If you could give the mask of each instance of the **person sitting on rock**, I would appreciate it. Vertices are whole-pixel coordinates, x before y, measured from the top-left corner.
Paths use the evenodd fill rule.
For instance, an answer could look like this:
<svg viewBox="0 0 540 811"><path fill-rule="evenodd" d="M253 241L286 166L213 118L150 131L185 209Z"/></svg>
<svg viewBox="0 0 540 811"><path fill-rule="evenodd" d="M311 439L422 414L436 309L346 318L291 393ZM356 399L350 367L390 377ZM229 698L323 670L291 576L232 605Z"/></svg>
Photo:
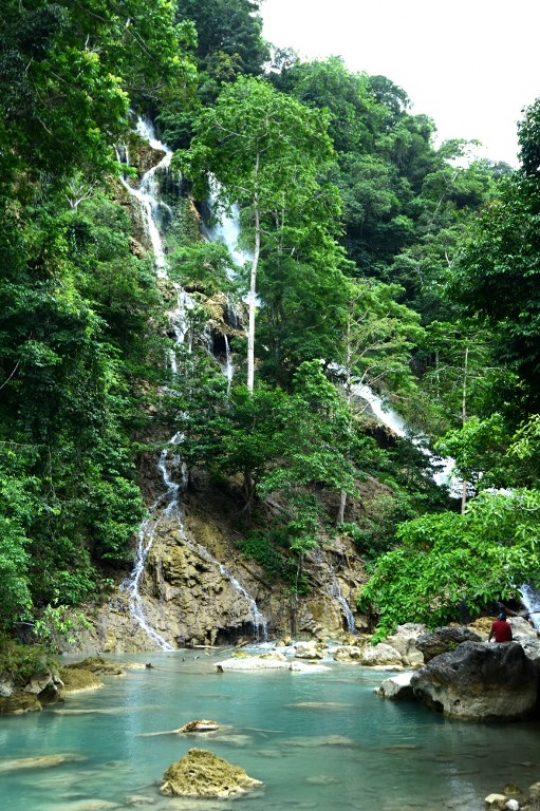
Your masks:
<svg viewBox="0 0 540 811"><path fill-rule="evenodd" d="M506 618L505 612L501 612L497 620L492 623L490 633L488 639L488 643L494 637L496 643L512 642L512 630L510 625Z"/></svg>

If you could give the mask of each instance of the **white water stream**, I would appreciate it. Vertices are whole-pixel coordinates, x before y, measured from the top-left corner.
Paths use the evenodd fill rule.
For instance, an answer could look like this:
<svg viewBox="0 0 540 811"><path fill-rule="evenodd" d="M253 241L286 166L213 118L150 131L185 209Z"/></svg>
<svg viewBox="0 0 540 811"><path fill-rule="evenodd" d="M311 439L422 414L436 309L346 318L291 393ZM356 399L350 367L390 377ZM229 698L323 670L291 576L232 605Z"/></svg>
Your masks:
<svg viewBox="0 0 540 811"><path fill-rule="evenodd" d="M156 532L162 518L173 518L177 523L180 536L184 545L204 560L217 568L222 576L226 578L232 589L246 601L246 621L254 625L257 641L267 641L267 623L254 600L240 583L221 562L214 558L207 548L200 544L191 542L186 536L179 495L186 485L185 470L178 456L178 449L183 439L182 434L176 433L160 454L157 466L166 490L150 507L148 516L139 529L135 563L132 573L121 587L128 593L130 613L137 624L154 644L163 650L173 650L172 646L150 625L146 616L144 599L140 590L148 555L153 544ZM160 231L161 211L165 208L171 216L171 210L159 200L158 170L168 170L173 153L156 138L151 124L140 119L135 130L155 150L163 153L163 158L143 175L139 188L133 188L126 180L122 181L125 188L140 204L147 233L152 247L157 278L168 279L168 268L163 240ZM174 284L177 299L175 309L170 315L176 345L183 345L189 333L188 311L193 307L193 300L180 285ZM172 479L168 465L170 451L175 448L175 469L181 469L183 479L181 485ZM232 381L233 367L227 342L226 378ZM170 354L170 363L173 373L177 373L176 353L172 350ZM127 149L122 153L128 160Z"/></svg>

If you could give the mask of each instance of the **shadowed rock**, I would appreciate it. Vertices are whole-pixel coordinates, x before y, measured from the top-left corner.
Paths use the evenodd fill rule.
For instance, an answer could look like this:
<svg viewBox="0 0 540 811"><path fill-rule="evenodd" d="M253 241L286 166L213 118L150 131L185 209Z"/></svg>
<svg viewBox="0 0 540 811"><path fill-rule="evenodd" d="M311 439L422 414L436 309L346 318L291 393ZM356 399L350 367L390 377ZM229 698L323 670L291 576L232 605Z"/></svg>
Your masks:
<svg viewBox="0 0 540 811"><path fill-rule="evenodd" d="M442 654L454 650L458 645L467 641L476 642L482 642L482 638L477 634L464 627L456 626L445 626L447 627L436 628L433 632L421 635L416 640L416 648L422 652L426 664L433 658Z"/></svg>
<svg viewBox="0 0 540 811"><path fill-rule="evenodd" d="M528 659L520 645L514 642L499 644L464 642L453 651L435 657L425 667L413 674L411 683L415 696L429 706L443 711L445 715L475 720L517 720L532 716L536 709L538 674L535 664Z"/></svg>

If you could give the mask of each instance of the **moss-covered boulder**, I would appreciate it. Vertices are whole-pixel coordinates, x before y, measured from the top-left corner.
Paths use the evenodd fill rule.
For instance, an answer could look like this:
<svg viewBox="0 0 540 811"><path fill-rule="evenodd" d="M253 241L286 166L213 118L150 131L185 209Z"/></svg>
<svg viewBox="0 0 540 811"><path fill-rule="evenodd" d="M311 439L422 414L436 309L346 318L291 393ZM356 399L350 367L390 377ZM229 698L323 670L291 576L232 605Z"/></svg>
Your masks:
<svg viewBox="0 0 540 811"><path fill-rule="evenodd" d="M205 750L192 748L185 757L170 766L163 775L163 783L160 789L162 794L171 796L217 798L226 798L236 796L263 785L261 781L251 778L241 767L234 765L210 752Z"/></svg>
<svg viewBox="0 0 540 811"><path fill-rule="evenodd" d="M80 667L72 666L66 666L61 669L60 673L60 677L63 683L63 687L61 691L63 695L80 691L97 689L103 686L103 682L91 671Z"/></svg>
<svg viewBox="0 0 540 811"><path fill-rule="evenodd" d="M20 715L30 712L40 711L42 706L36 695L22 690L16 690L8 696L0 696L0 714Z"/></svg>
<svg viewBox="0 0 540 811"><path fill-rule="evenodd" d="M124 676L127 668L116 662L110 661L98 656L93 657L88 657L80 662L75 663L68 666L71 669L81 669L92 672L97 675L116 676Z"/></svg>

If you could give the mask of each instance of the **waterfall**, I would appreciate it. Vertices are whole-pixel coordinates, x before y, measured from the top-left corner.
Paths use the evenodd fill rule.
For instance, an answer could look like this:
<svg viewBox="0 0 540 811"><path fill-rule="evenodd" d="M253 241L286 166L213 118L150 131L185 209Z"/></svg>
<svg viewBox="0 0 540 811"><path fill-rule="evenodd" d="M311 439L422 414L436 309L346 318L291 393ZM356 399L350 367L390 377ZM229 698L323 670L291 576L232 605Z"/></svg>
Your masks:
<svg viewBox="0 0 540 811"><path fill-rule="evenodd" d="M536 589L529 585L520 585L521 600L527 611L536 629L540 631L540 590Z"/></svg>
<svg viewBox="0 0 540 811"><path fill-rule="evenodd" d="M342 595L340 585L334 570L332 568L332 575L331 594L339 603L343 612L347 625L347 629L350 634L356 635L356 628L354 616L350 606L346 599Z"/></svg>
<svg viewBox="0 0 540 811"><path fill-rule="evenodd" d="M261 633L265 642L267 638L267 624L255 601L233 575L203 546L192 542L186 537L182 511L180 505L180 493L187 483L187 473L179 454L174 457L175 467L182 471L182 483L178 484L172 479L168 466L170 447L180 447L184 436L177 432L161 452L157 465L165 490L149 508L149 515L139 528L134 567L130 576L120 587L128 593L130 614L151 641L163 650L173 650L172 646L149 624L145 612L144 601L140 589L148 556L153 544L156 532L162 517L175 519L183 543L207 562L216 566L232 587L247 603L250 620L256 629L257 642ZM138 200L142 211L148 236L152 246L157 278L168 279L168 266L159 226L163 209L172 215L172 211L159 200L159 189L156 175L159 169L168 169L173 154L168 147L156 139L151 125L139 119L136 130L155 150L163 153L163 158L142 176L138 190L125 181L121 180L129 194ZM189 334L188 311L194 307L194 301L178 283L173 284L176 294L176 307L169 315L177 346L184 344ZM177 374L176 352L172 349L169 359L171 370ZM226 338L228 374L232 380L233 367ZM127 162L128 158L127 148L123 152L117 149L117 154Z"/></svg>
<svg viewBox="0 0 540 811"><path fill-rule="evenodd" d="M401 438L405 437L407 433L407 425L401 416L396 412L378 395L366 384L356 383L351 388L353 394L368 403L373 414L379 423L386 426L396 435ZM429 458L433 472L432 477L434 482L440 486L447 486L450 497L455 498L462 498L462 482L455 474L455 461L451 458L442 459L432 452L427 445L427 437L421 435L410 440L417 447Z"/></svg>
<svg viewBox="0 0 540 811"><path fill-rule="evenodd" d="M240 249L238 245L240 236L240 210L238 204L234 203L229 210L222 210L211 225L207 226L205 230L206 239L210 242L221 242L228 248L229 254L234 265L242 267L253 258L251 254ZM209 181L210 191L209 207L213 215L216 210L220 186L216 178L211 176ZM236 275L232 266L228 271L229 278L234 279Z"/></svg>
<svg viewBox="0 0 540 811"><path fill-rule="evenodd" d="M167 264L164 247L159 228L161 221L161 212L165 209L170 217L172 213L168 206L159 200L157 174L159 170L165 170L169 168L173 153L170 149L155 138L151 123L139 119L135 130L155 150L163 153L161 160L144 174L140 182L139 188L134 188L122 177L121 181L128 193L139 201L143 215L146 229L152 247L156 269L157 278L167 278ZM118 157L128 159L127 148L123 153L117 150Z"/></svg>
<svg viewBox="0 0 540 811"><path fill-rule="evenodd" d="M353 394L368 403L375 417L379 422L387 427L395 434L400 437L406 436L406 425L403 419L385 403L381 397L374 393L372 389L366 384L357 383L352 385L351 390Z"/></svg>
<svg viewBox="0 0 540 811"><path fill-rule="evenodd" d="M232 358L228 337L225 333L224 335L225 349L225 357L223 365L223 372L227 380L227 392L229 395L235 370L234 364Z"/></svg>
<svg viewBox="0 0 540 811"><path fill-rule="evenodd" d="M331 582L326 588L328 596L336 600L339 604L345 619L349 633L356 636L356 628L354 616L350 605L342 594L338 579L336 575L334 564L327 563L331 576ZM321 548L314 548L311 553L313 560L321 566L325 566L325 560L323 552Z"/></svg>

